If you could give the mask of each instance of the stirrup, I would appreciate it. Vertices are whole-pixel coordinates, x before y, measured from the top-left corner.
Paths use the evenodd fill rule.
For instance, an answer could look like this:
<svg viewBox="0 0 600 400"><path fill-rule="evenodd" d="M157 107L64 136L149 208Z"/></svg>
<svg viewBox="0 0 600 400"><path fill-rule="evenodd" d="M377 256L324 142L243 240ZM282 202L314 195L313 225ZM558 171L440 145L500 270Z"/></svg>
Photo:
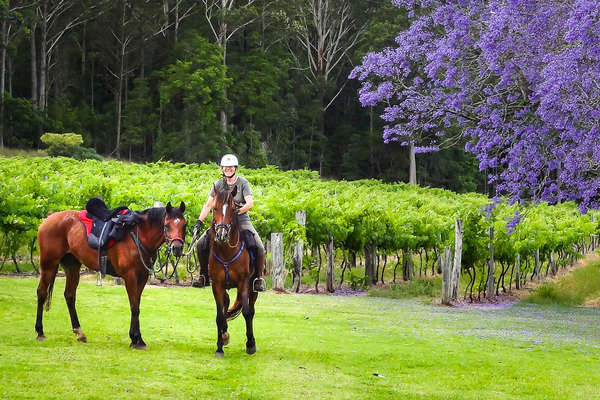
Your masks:
<svg viewBox="0 0 600 400"><path fill-rule="evenodd" d="M265 291L266 287L266 283L265 279L261 277L258 277L253 280L252 288L253 292L261 292Z"/></svg>

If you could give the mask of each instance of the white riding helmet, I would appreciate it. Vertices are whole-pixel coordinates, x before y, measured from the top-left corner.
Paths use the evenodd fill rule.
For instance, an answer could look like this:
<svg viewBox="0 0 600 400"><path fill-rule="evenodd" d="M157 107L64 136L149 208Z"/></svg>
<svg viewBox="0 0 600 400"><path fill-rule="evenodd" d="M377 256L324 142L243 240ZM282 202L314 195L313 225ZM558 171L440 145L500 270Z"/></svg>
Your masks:
<svg viewBox="0 0 600 400"><path fill-rule="evenodd" d="M238 167L238 160L236 156L232 154L227 154L222 157L220 164L221 167L228 167L232 166L234 167Z"/></svg>

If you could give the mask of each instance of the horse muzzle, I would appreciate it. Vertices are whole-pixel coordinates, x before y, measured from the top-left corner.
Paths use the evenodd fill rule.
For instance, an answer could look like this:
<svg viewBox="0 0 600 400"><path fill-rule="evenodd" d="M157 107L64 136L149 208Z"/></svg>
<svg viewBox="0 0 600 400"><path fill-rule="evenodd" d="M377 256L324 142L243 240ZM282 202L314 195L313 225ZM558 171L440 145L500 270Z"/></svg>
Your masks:
<svg viewBox="0 0 600 400"><path fill-rule="evenodd" d="M174 237L176 238L167 238L167 240L169 247L172 251L173 255L177 258L181 257L183 254L184 241L183 239L179 237Z"/></svg>
<svg viewBox="0 0 600 400"><path fill-rule="evenodd" d="M231 224L224 224L220 223L222 224L216 224L215 227L215 238L217 242L223 243L228 241L231 228Z"/></svg>

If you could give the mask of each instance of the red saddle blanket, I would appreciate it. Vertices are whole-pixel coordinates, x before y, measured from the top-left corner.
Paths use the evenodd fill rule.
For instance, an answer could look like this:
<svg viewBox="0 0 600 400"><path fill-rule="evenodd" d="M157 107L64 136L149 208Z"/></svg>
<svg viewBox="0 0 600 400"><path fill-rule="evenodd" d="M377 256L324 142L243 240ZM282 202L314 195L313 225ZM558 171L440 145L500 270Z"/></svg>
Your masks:
<svg viewBox="0 0 600 400"><path fill-rule="evenodd" d="M86 229L86 234L88 237L91 232L93 224L93 220L87 216L87 210L81 210L78 215L80 220L84 225Z"/></svg>

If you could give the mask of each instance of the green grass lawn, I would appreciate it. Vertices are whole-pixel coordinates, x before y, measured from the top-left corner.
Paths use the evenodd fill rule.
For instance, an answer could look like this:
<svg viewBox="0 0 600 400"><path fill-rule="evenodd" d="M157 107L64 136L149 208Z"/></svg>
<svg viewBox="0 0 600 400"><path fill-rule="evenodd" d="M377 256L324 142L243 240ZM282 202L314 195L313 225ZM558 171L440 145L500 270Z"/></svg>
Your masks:
<svg viewBox="0 0 600 400"><path fill-rule="evenodd" d="M142 297L140 325L149 350L139 351L128 349L129 308L124 287L107 285L95 287L95 274L83 278L78 294L79 317L89 343L78 343L71 332L67 309L62 296L65 278L57 277L52 308L44 317L46 342L37 342L34 329L37 279L0 277L0 398L89 399L239 398L244 399L389 399L600 399L600 313L597 309L561 308L531 304L501 309L469 310L427 305L415 301L368 297L348 297L262 293L258 300L255 327L258 352L251 356L245 354L245 328L242 316L230 323L231 342L225 349L225 359L214 359L216 336L214 304L210 290L185 287L147 288Z"/></svg>

